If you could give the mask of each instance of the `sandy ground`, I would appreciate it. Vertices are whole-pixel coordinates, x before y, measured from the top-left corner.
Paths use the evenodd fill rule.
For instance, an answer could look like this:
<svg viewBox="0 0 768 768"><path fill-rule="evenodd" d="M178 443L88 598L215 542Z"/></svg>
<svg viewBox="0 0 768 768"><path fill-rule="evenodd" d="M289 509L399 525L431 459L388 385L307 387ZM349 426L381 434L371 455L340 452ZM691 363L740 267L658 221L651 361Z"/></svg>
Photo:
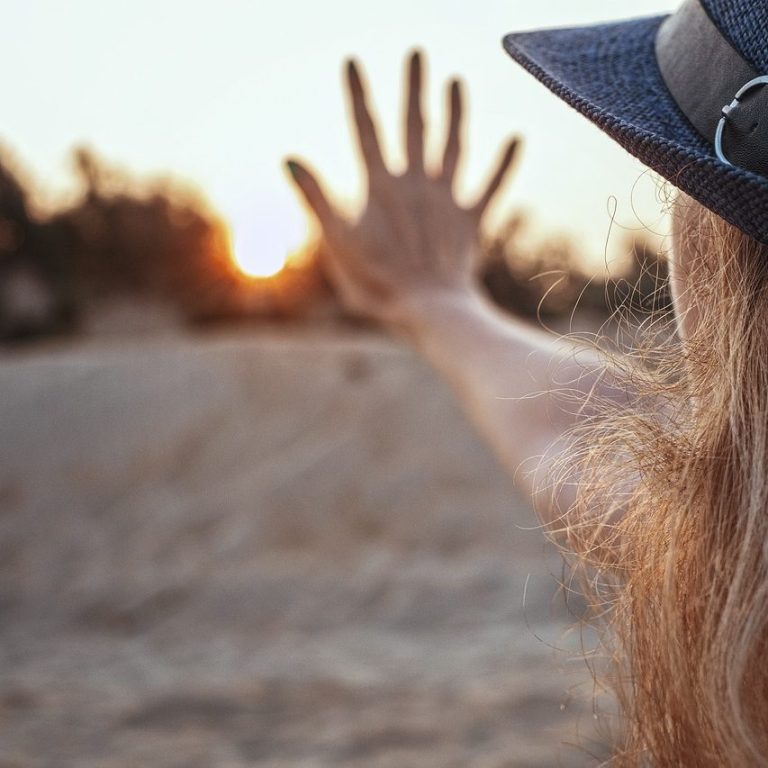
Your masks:
<svg viewBox="0 0 768 768"><path fill-rule="evenodd" d="M0 358L0 765L67 768L295 766L493 768L595 765L607 753L595 731L591 678L577 653L581 636L557 586L563 571L528 510L459 412L446 388L406 349L373 335L338 338L270 332L83 344Z"/></svg>

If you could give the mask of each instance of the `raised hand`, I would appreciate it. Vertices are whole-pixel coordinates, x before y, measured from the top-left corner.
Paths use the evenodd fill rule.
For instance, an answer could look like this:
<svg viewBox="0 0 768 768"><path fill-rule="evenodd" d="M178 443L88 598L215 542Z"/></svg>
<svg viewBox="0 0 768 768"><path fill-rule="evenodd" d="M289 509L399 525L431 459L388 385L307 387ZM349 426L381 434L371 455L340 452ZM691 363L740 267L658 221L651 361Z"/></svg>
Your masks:
<svg viewBox="0 0 768 768"><path fill-rule="evenodd" d="M414 52L408 62L408 97L405 124L406 171L396 176L388 168L381 149L377 127L368 106L365 89L355 61L347 62L347 81L359 146L367 179L367 201L357 221L348 220L331 201L318 177L304 164L291 158L286 164L306 202L319 221L326 246L326 269L344 304L353 312L384 322L398 323L411 298L429 290L465 290L470 287L481 218L501 187L517 151L518 139L510 140L482 193L471 207L460 206L453 192L462 150L461 144L463 101L461 82L454 80L449 85L448 127L441 168L431 171L425 165L425 123L422 107L423 71L421 54Z"/></svg>

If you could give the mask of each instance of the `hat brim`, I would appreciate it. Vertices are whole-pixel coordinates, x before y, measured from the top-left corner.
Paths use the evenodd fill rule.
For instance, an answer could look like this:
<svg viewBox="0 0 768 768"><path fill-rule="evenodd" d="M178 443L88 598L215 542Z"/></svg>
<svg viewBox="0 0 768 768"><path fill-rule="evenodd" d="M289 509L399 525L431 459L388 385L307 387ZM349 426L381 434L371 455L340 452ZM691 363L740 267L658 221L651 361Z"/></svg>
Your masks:
<svg viewBox="0 0 768 768"><path fill-rule="evenodd" d="M728 165L718 159L713 146L703 139L679 108L664 83L656 60L655 37L666 15L587 27L542 30L508 34L502 42L510 56L558 96L593 122L639 160L724 219L764 243L768 243L768 179L746 170Z"/></svg>

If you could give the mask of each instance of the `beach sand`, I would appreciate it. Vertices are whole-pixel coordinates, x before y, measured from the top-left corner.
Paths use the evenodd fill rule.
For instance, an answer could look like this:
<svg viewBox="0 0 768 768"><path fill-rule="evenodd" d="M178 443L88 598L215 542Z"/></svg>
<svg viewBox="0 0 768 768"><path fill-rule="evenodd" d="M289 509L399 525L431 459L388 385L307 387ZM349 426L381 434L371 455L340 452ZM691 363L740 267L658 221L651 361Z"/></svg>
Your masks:
<svg viewBox="0 0 768 768"><path fill-rule="evenodd" d="M458 410L448 389L406 348L373 333L338 334L263 330L129 340L94 340L4 355L0 365L0 767L49 766L58 768L291 766L385 768L594 766L607 753L593 714L593 682L578 649L593 641L578 628L578 600L569 608L559 586L564 570L532 514Z"/></svg>

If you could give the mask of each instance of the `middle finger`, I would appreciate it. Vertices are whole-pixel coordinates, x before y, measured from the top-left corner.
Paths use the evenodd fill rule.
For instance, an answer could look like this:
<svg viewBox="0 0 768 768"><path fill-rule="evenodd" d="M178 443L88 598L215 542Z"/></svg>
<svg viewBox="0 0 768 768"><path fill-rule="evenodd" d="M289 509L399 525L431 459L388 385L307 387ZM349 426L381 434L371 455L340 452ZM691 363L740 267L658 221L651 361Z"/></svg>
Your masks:
<svg viewBox="0 0 768 768"><path fill-rule="evenodd" d="M421 54L417 51L410 56L408 76L408 102L405 131L406 135L406 147L409 170L419 173L424 173L424 141L425 129L422 108L422 91L423 71Z"/></svg>

